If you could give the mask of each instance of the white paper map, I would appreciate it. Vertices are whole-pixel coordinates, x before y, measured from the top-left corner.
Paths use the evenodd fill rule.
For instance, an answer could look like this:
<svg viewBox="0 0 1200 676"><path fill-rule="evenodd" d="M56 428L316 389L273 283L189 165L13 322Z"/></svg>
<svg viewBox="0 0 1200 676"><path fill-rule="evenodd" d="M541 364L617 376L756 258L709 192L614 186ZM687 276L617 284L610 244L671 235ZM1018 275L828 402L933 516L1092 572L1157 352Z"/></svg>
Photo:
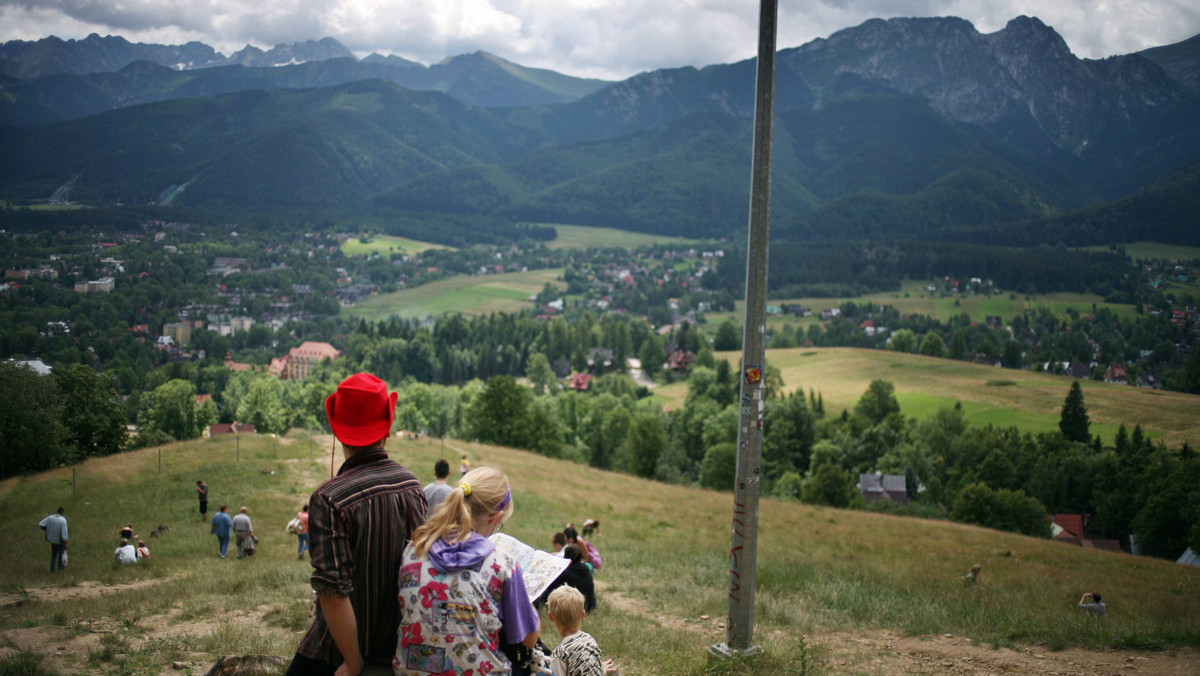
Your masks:
<svg viewBox="0 0 1200 676"><path fill-rule="evenodd" d="M569 564L569 560L534 548L504 533L496 533L489 538L498 549L507 553L520 565L523 579L531 603L539 597L558 577Z"/></svg>

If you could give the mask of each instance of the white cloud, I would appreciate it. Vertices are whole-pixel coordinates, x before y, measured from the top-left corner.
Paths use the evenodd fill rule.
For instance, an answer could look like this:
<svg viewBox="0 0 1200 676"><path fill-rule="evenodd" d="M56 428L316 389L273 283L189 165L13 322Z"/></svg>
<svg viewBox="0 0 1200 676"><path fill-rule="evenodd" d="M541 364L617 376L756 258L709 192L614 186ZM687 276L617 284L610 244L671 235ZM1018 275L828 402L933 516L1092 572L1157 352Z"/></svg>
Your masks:
<svg viewBox="0 0 1200 676"><path fill-rule="evenodd" d="M481 50L527 65L578 75L619 79L644 70L689 65L702 66L751 58L757 50L758 0L261 0L53 0L0 0L0 40L35 39L53 34L63 38L81 38L90 33L119 34L132 41L170 43L201 40L228 54L249 43L261 47L332 36L360 55L375 51L431 63L449 56ZM777 44L781 48L796 46L876 17L913 16L958 16L973 22L981 32L995 32L1018 14L1036 16L1062 34L1077 56L1099 58L1183 40L1200 31L1200 4L1192 0L1000 0L991 3L963 0L780 0Z"/></svg>

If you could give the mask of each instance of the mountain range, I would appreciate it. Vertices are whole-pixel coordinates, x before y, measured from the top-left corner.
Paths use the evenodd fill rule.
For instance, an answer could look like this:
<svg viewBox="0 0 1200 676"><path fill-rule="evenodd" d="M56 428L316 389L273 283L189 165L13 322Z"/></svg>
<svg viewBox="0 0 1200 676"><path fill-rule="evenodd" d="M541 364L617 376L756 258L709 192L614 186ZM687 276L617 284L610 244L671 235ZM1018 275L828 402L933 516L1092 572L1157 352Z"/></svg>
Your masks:
<svg viewBox="0 0 1200 676"><path fill-rule="evenodd" d="M480 52L428 67L378 55L358 61L327 40L236 57L268 57L272 67L219 64L198 44L162 49L157 63L133 60L114 72L62 73L22 81L13 63L33 69L32 49L46 40L0 48L0 71L11 75L0 86L0 149L0 197L16 201L44 198L72 180L72 200L149 202L169 187L187 186L174 203L244 206L363 205L414 212L470 213L498 218L606 225L661 233L722 236L745 228L756 62L652 71L613 84L521 67ZM1057 33L1036 18L1018 17L997 33L981 34L968 22L954 18L874 20L777 54L773 235L792 238L960 235L980 228L1029 232L1031 223L1054 221L1058 230L1094 220L1112 199L1126 208L1139 191L1197 192L1197 171L1180 170L1200 161L1200 38L1099 61L1077 59ZM1198 237L1193 216L1175 214L1154 227ZM186 56L206 68L175 69L160 63ZM1093 216L1067 218L1081 208Z"/></svg>

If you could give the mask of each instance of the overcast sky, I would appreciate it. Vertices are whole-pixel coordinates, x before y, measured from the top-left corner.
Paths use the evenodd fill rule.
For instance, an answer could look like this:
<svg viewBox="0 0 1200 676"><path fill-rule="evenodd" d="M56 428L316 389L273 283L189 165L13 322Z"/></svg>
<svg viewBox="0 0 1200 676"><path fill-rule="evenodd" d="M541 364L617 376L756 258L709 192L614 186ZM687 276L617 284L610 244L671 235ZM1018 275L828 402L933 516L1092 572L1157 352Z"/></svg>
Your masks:
<svg viewBox="0 0 1200 676"><path fill-rule="evenodd" d="M0 0L0 41L47 37L82 38L91 33L121 35L133 42L176 44L196 39L228 54L248 44L262 47L333 36L361 57L373 52L396 55L429 64L450 56L483 50L527 66L547 68L577 76L622 79L642 71L688 65L699 66L743 60L756 54L759 0L254 0ZM1076 55L1094 59L1180 41L1200 32L1200 0L779 0L778 48L794 47L876 17L915 16L957 16L969 20L983 33L995 32L1017 15L1036 16L1058 31Z"/></svg>

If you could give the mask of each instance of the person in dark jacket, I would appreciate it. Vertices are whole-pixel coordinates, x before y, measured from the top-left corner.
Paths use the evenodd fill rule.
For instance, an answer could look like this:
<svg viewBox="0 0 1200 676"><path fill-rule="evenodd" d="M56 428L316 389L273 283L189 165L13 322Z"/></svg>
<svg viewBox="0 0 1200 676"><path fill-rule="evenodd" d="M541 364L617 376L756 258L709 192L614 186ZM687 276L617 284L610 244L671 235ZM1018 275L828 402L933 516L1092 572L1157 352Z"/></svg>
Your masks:
<svg viewBox="0 0 1200 676"><path fill-rule="evenodd" d="M585 563L585 550L580 544L569 544L564 549L564 557L570 560L570 564L537 600L537 605L542 605L554 590L563 585L569 585L583 593L585 603L584 608L585 612L592 612L596 605L596 599L594 591L594 582L591 569Z"/></svg>

